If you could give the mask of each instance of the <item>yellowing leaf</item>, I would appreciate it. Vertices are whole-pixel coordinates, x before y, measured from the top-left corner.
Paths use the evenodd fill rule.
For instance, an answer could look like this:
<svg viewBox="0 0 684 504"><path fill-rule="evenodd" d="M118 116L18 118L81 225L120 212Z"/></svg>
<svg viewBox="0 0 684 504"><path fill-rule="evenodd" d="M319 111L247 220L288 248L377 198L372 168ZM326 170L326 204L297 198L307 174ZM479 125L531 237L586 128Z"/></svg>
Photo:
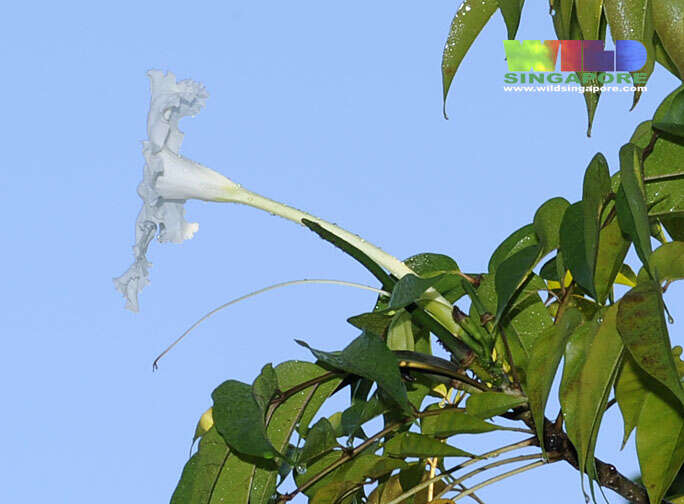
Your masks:
<svg viewBox="0 0 684 504"><path fill-rule="evenodd" d="M571 283L573 279L572 275L570 271L567 271L564 278L563 283L564 287L567 288ZM560 289L560 282L559 282L551 280L547 282L547 284L548 288L552 290L556 289Z"/></svg>
<svg viewBox="0 0 684 504"><path fill-rule="evenodd" d="M448 391L445 385L443 384L438 384L437 386L433 387L432 391L445 399L448 398Z"/></svg>
<svg viewBox="0 0 684 504"><path fill-rule="evenodd" d="M212 428L214 424L213 415L213 407L211 407L203 413L198 422L193 439L193 443L199 438L205 434L208 430Z"/></svg>
<svg viewBox="0 0 684 504"><path fill-rule="evenodd" d="M632 287L636 286L636 282L627 277L622 273L618 273L617 277L616 275L615 283L618 284L627 286Z"/></svg>

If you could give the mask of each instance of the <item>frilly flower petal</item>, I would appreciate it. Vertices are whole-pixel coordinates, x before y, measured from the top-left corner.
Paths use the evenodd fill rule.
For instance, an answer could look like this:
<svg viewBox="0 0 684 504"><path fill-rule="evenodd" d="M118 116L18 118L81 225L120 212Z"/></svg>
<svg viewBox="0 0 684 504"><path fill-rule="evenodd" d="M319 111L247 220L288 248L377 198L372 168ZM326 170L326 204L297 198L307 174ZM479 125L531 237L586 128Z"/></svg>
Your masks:
<svg viewBox="0 0 684 504"><path fill-rule="evenodd" d="M147 73L151 81L151 90L152 96L150 109L148 114L147 129L149 140L155 152L166 146L178 155L183 138L183 134L178 127L179 120L185 116L196 116L204 106L208 95L202 83L189 80L177 82L174 73L168 72L165 76L160 70L152 70Z"/></svg>
<svg viewBox="0 0 684 504"><path fill-rule="evenodd" d="M115 286L127 300L126 307L138 312L138 294L149 282L149 268L151 264L146 258L147 250L152 239L156 236L160 242L180 243L192 237L199 227L198 223L188 223L184 217L184 202L192 198L208 201L229 201L229 195L240 187L221 174L179 155L183 135L177 124L182 117L196 115L204 105L208 94L201 83L188 80L177 82L175 76L170 72L165 75L160 71L153 70L147 73L151 81L151 103L147 121L148 140L143 143L143 153L146 163L143 169L143 177L136 191L144 203L136 220L136 242L133 248L134 262L122 276L114 279Z"/></svg>
<svg viewBox="0 0 684 504"><path fill-rule="evenodd" d="M113 279L116 289L123 295L126 300L126 308L135 312L139 311L138 300L138 294L145 286L149 284L149 268L151 264L146 258L146 254L148 246L155 234L156 228L152 223L146 223L141 221L139 216L136 228L136 243L133 248L135 259L133 263L124 274L119 277Z"/></svg>

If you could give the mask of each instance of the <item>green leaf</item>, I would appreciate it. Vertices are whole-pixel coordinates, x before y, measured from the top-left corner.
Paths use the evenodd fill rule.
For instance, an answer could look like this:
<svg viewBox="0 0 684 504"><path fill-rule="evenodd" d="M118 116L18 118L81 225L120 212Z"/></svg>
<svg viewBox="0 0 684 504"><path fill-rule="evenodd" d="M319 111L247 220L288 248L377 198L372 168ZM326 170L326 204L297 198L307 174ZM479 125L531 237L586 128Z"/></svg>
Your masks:
<svg viewBox="0 0 684 504"><path fill-rule="evenodd" d="M338 446L336 435L330 422L327 418L321 418L318 422L314 424L307 434L306 441L300 457L299 462L304 463L325 453Z"/></svg>
<svg viewBox="0 0 684 504"><path fill-rule="evenodd" d="M406 310L402 310L392 317L392 321L389 327L387 338L387 345L390 350L401 350L414 351L415 347L411 316Z"/></svg>
<svg viewBox="0 0 684 504"><path fill-rule="evenodd" d="M604 0L604 6L607 20L614 41L619 40L635 40L641 42L647 50L647 61L644 66L639 72L646 74L646 79L652 73L655 62L655 49L653 43L653 39L655 31L652 14L649 5L649 0ZM636 91L632 108L637 104L640 95Z"/></svg>
<svg viewBox="0 0 684 504"><path fill-rule="evenodd" d="M497 308L495 325L500 320L514 295L529 275L540 257L540 249L538 245L533 245L513 254L500 264L496 271L495 278L495 286L497 297Z"/></svg>
<svg viewBox="0 0 684 504"><path fill-rule="evenodd" d="M318 499L318 493L334 482L346 482L354 484L362 482L368 478L379 478L395 470L405 468L409 466L402 460L398 460L367 453L363 453L343 463L336 469L308 488L304 493L309 496L313 496ZM316 459L307 466L305 472L295 472L294 477L298 487L303 485L334 463L339 463L342 458L346 457L345 453L338 449ZM327 503L331 501L318 501Z"/></svg>
<svg viewBox="0 0 684 504"><path fill-rule="evenodd" d="M622 230L633 241L637 253L644 264L648 265L648 256L652 253L649 223L643 181L641 177L641 149L632 144L627 144L620 149L620 162L621 184L616 199L616 207L619 223Z"/></svg>
<svg viewBox="0 0 684 504"><path fill-rule="evenodd" d="M588 123L587 126L587 136L590 138L595 114L600 97L600 90L596 91L586 90L583 95L587 112ZM573 9L570 5L568 13L569 15L569 29L566 36L558 37L562 39L581 40L587 39L582 32L577 14L577 9ZM578 79L585 87L590 88L597 86L600 87L601 83L598 81L597 74L592 72L576 72ZM599 28L599 40L605 40L605 29L607 25L602 18ZM561 10L565 7L562 3ZM573 0L568 0L571 4ZM557 27L557 22L553 25Z"/></svg>
<svg viewBox="0 0 684 504"><path fill-rule="evenodd" d="M351 406L342 412L340 426L340 435L355 436L361 426L372 419L381 415L388 410L388 406L381 400L376 393L370 400L356 403Z"/></svg>
<svg viewBox="0 0 684 504"><path fill-rule="evenodd" d="M585 243L584 216L584 202L582 201L570 205L565 213L561 224L560 235L560 248L565 266L569 269L575 281L583 288L595 297L594 288L593 271L586 254L587 247Z"/></svg>
<svg viewBox="0 0 684 504"><path fill-rule="evenodd" d="M442 277L438 276L430 278L422 278L412 274L405 274L397 283L393 289L388 308L393 310L397 310L403 308L416 301L424 294L426 290L435 285Z"/></svg>
<svg viewBox="0 0 684 504"><path fill-rule="evenodd" d="M554 0L552 7L552 18L555 30L559 38L564 40L570 38L570 28L573 10L574 0Z"/></svg>
<svg viewBox="0 0 684 504"><path fill-rule="evenodd" d="M360 456L354 459L344 470L344 478L348 481L358 482L363 481L368 478L378 478L391 472L397 469L404 469L409 466L403 461L368 453Z"/></svg>
<svg viewBox="0 0 684 504"><path fill-rule="evenodd" d="M671 281L684 279L684 242L680 241L672 241L664 244L655 250L649 259L650 270L656 274L659 281ZM636 280L640 283L646 282L650 278L648 272L642 267Z"/></svg>
<svg viewBox="0 0 684 504"><path fill-rule="evenodd" d="M446 98L454 76L460 64L474 41L498 7L498 0L484 0L470 4L462 4L453 19L443 53L442 66L443 96L444 103L446 106Z"/></svg>
<svg viewBox="0 0 684 504"><path fill-rule="evenodd" d="M684 18L684 6L680 0L651 0L651 9L654 26L660 40L667 54L678 70L679 76L684 76L684 32L681 28Z"/></svg>
<svg viewBox="0 0 684 504"><path fill-rule="evenodd" d="M499 415L509 410L527 403L527 398L508 394L501 392L482 392L484 393L473 394L469 396L466 405L466 409L467 413L475 417L483 419Z"/></svg>
<svg viewBox="0 0 684 504"><path fill-rule="evenodd" d="M489 273L494 274L501 263L514 254L525 248L539 244L534 225L530 223L520 228L507 237L497 248L491 256L488 266Z"/></svg>
<svg viewBox="0 0 684 504"><path fill-rule="evenodd" d="M582 315L577 309L570 307L562 315L557 323L546 330L536 341L528 364L526 393L540 442L543 448L544 413L550 390L568 338L582 322Z"/></svg>
<svg viewBox="0 0 684 504"><path fill-rule="evenodd" d="M624 264L623 263L629 248L629 242L624 239L620 228L617 219L614 219L600 231L594 278L594 283L598 302L603 304L612 290L617 275L622 272Z"/></svg>
<svg viewBox="0 0 684 504"><path fill-rule="evenodd" d="M643 149L650 143L653 134L652 123L651 119L640 123L636 128L634 132L630 138L629 142L634 144ZM619 172L613 175L619 178ZM618 188L615 185L611 188L616 189ZM664 102L659 106L662 107L665 102ZM617 181L619 185L619 183L619 179Z"/></svg>
<svg viewBox="0 0 684 504"><path fill-rule="evenodd" d="M297 343L310 349L313 354L321 361L341 370L364 377L377 382L379 387L387 393L402 409L406 414L411 414L412 410L399 371L396 357L379 337L368 333L364 333L354 340L341 352L329 353L314 349L304 342L297 340Z"/></svg>
<svg viewBox="0 0 684 504"><path fill-rule="evenodd" d="M599 39L599 28L602 11L603 0L576 0L577 17L584 37L588 40L595 40Z"/></svg>
<svg viewBox="0 0 684 504"><path fill-rule="evenodd" d="M471 415L465 412L451 408L444 408L437 414L422 417L420 422L421 426L421 432L426 435L432 436L438 438L447 438L457 434L476 434L498 430L506 430L506 429L494 424L485 421L480 418Z"/></svg>
<svg viewBox="0 0 684 504"><path fill-rule="evenodd" d="M565 361L562 381L560 387L560 400L567 433L578 454L579 469L582 474L587 473L594 479L596 475L594 460L594 445L609 394L614 382L623 351L623 344L616 327L617 304L607 309L598 311L594 320L585 324L581 330L576 330L569 339L565 351Z"/></svg>
<svg viewBox="0 0 684 504"><path fill-rule="evenodd" d="M652 129L650 121L645 121L637 127L630 141L644 150L651 144L652 151L646 157L643 166L646 198L649 216L657 216L675 240L684 240L684 179L681 160L684 155L684 140L668 133L657 132ZM684 87L680 86L663 100L654 114L653 123L657 123L663 121L672 107L674 99ZM651 143L656 138L655 143Z"/></svg>
<svg viewBox="0 0 684 504"><path fill-rule="evenodd" d="M646 395L638 422L636 440L638 458L642 473L642 478L649 495L650 502L659 503L677 474L684 461L684 410L681 403L664 388L660 387L654 391Z"/></svg>
<svg viewBox="0 0 684 504"><path fill-rule="evenodd" d="M267 437L262 411L252 394L252 388L247 384L234 380L228 380L215 389L211 395L214 402L213 411L214 421L217 429L230 447L243 454L268 459L273 458L277 453Z"/></svg>
<svg viewBox="0 0 684 504"><path fill-rule="evenodd" d="M533 224L541 245L541 257L545 256L552 251L558 248L561 222L564 214L570 204L565 198L557 197L549 200L539 207L534 217Z"/></svg>
<svg viewBox="0 0 684 504"><path fill-rule="evenodd" d="M639 366L647 373L668 388L680 401L684 402L684 394L671 350L671 346L664 316L664 306L660 287L654 280L639 284L633 288L620 300L617 321L617 327L625 345Z"/></svg>
<svg viewBox="0 0 684 504"><path fill-rule="evenodd" d="M684 86L680 86L673 94L675 94L667 104L666 108L662 111L662 115L658 120L654 120L653 125L655 129L680 137L684 137Z"/></svg>
<svg viewBox="0 0 684 504"><path fill-rule="evenodd" d="M526 379L526 369L532 349L537 339L547 327L552 326L553 320L547 308L538 294L528 296L513 306L502 320L504 330L511 348L512 356L523 386Z"/></svg>
<svg viewBox="0 0 684 504"><path fill-rule="evenodd" d="M313 497L309 502L311 504L329 504L334 503L345 504L352 503L351 496L341 501L337 500L344 495L349 490L355 486L354 482L343 480L341 481L331 481L317 490L317 491Z"/></svg>
<svg viewBox="0 0 684 504"><path fill-rule="evenodd" d="M271 363L267 363L262 369L260 374L253 383L252 388L253 395L256 402L264 413L265 413L271 400L273 399L278 389L278 385L277 376L273 368Z"/></svg>
<svg viewBox="0 0 684 504"><path fill-rule="evenodd" d="M652 151L644 163L644 175L648 181L645 185L646 198L648 203L650 216L658 216L666 227L674 239L678 239L676 233L670 232L670 227L664 218L668 216L677 216L681 219L684 215L684 168L680 160L684 157L684 140L672 141L663 136L656 141Z"/></svg>
<svg viewBox="0 0 684 504"><path fill-rule="evenodd" d="M339 463L342 458L347 456L342 450L334 450L315 459L310 462L295 469L293 475L296 485L300 487L308 482L318 474L334 463ZM325 486L332 481L339 481L335 476L339 469L328 474L319 481L312 485L303 493L309 497L313 497L319 489ZM340 469L346 465L343 464Z"/></svg>
<svg viewBox="0 0 684 504"><path fill-rule="evenodd" d="M450 257L442 254L430 253L423 253L412 256L403 262L419 275L427 278L442 275L442 277L433 287L441 293L449 302L453 303L465 294L461 281L462 277L455 273L460 271L458 264Z"/></svg>
<svg viewBox="0 0 684 504"><path fill-rule="evenodd" d="M249 491L255 468L254 464L243 460L231 453L222 436L213 427L201 439L198 450L185 465L179 482L171 499L171 504L218 504L229 497L231 503L240 504L248 504L249 498Z"/></svg>
<svg viewBox="0 0 684 504"><path fill-rule="evenodd" d="M667 53L657 33L654 36L654 41L655 53L656 61L662 65L669 72L676 77L681 79L679 72L674 63Z"/></svg>
<svg viewBox="0 0 684 504"><path fill-rule="evenodd" d="M472 454L446 444L435 438L428 436L410 432L405 432L396 435L384 444L385 453L390 456L403 458L408 457L417 457L421 458L434 457L474 457Z"/></svg>
<svg viewBox="0 0 684 504"><path fill-rule="evenodd" d="M539 276L545 280L550 281L560 282L560 278L558 272L557 264L558 258L558 254L544 263L541 268L539 272Z"/></svg>
<svg viewBox="0 0 684 504"><path fill-rule="evenodd" d="M624 432L622 444L623 449L631 433L637 424L645 398L648 393L648 378L629 353L625 353L622 366L617 378L615 385L615 397L623 417L624 425Z"/></svg>
<svg viewBox="0 0 684 504"><path fill-rule="evenodd" d="M662 216L659 219L662 224L673 239L680 241L684 241L684 214L680 214L680 215Z"/></svg>
<svg viewBox="0 0 684 504"><path fill-rule="evenodd" d="M509 40L514 40L519 26L522 8L524 4L524 0L498 0L498 4L507 28L507 35Z"/></svg>
<svg viewBox="0 0 684 504"><path fill-rule="evenodd" d="M583 204L584 222L583 220L585 252L589 269L596 276L596 267L599 244L599 232L601 228L601 215L611 189L611 183L608 165L604 156L598 152L594 157L586 169L583 184Z"/></svg>
<svg viewBox="0 0 684 504"><path fill-rule="evenodd" d="M352 325L363 331L368 331L380 337L384 337L385 333L390 325L392 319L392 315L386 311L382 311L370 312L351 317L347 321Z"/></svg>
<svg viewBox="0 0 684 504"><path fill-rule="evenodd" d="M275 429L280 428L276 418L281 415L289 415L294 418L294 414L287 411L284 406L292 406L296 413L297 407L303 408L297 418L295 425L296 429L300 436L306 436L311 422L323 404L335 391L343 379L340 377L331 377L316 386L312 394L310 389L301 392L284 403L276 411L269 425L269 434L273 441L274 437L270 434L271 426ZM284 384L291 387L296 385L304 380L314 379L327 372L327 370L310 362L292 361L287 361L276 367L281 386ZM283 448L274 441L280 452ZM310 397L306 403L301 400L306 397Z"/></svg>
<svg viewBox="0 0 684 504"><path fill-rule="evenodd" d="M420 460L419 461L409 465L398 474L400 484L403 489L410 489L415 487L424 479L426 472L425 463Z"/></svg>

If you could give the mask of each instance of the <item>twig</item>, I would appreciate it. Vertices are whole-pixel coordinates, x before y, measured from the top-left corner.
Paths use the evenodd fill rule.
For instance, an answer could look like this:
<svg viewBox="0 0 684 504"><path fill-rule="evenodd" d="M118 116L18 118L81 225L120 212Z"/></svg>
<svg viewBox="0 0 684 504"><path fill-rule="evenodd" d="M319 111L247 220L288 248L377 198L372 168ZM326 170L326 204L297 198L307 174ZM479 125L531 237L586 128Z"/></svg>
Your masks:
<svg viewBox="0 0 684 504"><path fill-rule="evenodd" d="M450 270L446 273L452 273L457 275L469 282L471 284L476 286L476 287L480 284L480 280L457 270Z"/></svg>
<svg viewBox="0 0 684 504"><path fill-rule="evenodd" d="M557 310L555 319L554 320L554 324L558 323L558 322L565 311L572 297L572 294L574 290L574 279L573 281L564 293L562 299L559 304L558 310Z"/></svg>

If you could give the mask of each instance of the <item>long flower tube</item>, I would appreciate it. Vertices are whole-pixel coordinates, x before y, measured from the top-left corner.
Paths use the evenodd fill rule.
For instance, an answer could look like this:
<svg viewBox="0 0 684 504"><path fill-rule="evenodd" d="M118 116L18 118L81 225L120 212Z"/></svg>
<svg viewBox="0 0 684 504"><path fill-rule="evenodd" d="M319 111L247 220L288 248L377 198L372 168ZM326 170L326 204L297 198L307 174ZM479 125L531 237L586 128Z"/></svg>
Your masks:
<svg viewBox="0 0 684 504"><path fill-rule="evenodd" d="M182 156L179 151L184 136L177 124L182 117L196 115L204 105L208 94L202 84L187 80L177 82L174 74L153 70L148 73L151 81L151 103L147 124L148 140L143 143L143 152L146 162L137 192L144 202L136 223L136 242L133 248L135 261L124 274L113 281L127 301L126 307L138 312L138 294L149 282L149 268L151 264L145 256L154 236L161 242L169 241L179 243L192 237L199 227L197 223L187 223L184 218L184 202L189 199L197 199L206 201L238 203L254 207L303 225L302 219L313 221L362 251L376 263L398 278L416 273L401 261L360 237L336 225L297 209L248 190L219 173ZM450 303L434 289L428 289L421 303L427 312L453 334L460 334L459 328L453 319Z"/></svg>

